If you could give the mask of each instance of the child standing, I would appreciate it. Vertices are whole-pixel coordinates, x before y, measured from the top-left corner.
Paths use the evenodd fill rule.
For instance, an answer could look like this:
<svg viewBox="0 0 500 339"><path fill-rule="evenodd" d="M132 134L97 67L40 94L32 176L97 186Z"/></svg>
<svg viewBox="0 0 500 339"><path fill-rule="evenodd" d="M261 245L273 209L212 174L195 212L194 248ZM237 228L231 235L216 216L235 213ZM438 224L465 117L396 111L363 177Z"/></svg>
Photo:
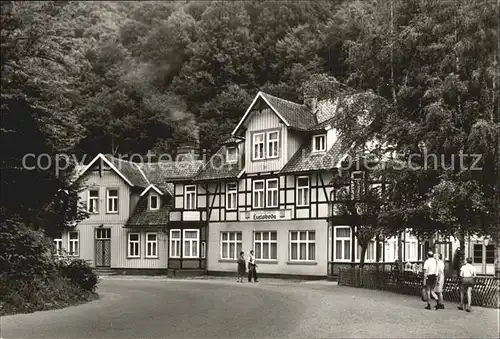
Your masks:
<svg viewBox="0 0 500 339"><path fill-rule="evenodd" d="M243 279L246 271L246 263L243 250L241 251L237 261L238 269L238 278L237 282L239 282L243 283Z"/></svg>

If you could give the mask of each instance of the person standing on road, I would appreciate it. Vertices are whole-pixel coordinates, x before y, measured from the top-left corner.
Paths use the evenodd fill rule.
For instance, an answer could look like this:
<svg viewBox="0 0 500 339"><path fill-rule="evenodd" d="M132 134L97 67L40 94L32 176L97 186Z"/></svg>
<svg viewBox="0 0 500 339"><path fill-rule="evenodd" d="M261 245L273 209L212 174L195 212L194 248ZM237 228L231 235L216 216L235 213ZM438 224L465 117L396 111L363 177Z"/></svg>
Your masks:
<svg viewBox="0 0 500 339"><path fill-rule="evenodd" d="M435 309L444 309L443 298L443 290L445 279L444 270L445 266L443 261L442 260L442 255L443 254L439 253L436 258L437 262L437 281L435 291L438 297L437 303L435 307Z"/></svg>
<svg viewBox="0 0 500 339"><path fill-rule="evenodd" d="M249 252L248 269L249 269L248 276L248 281L251 282L253 276L254 282L258 282L257 272L256 271L256 267L257 267L253 249Z"/></svg>
<svg viewBox="0 0 500 339"><path fill-rule="evenodd" d="M242 252L241 250L237 263L238 277L237 282L239 282L243 283L243 279L246 272L246 263L243 250Z"/></svg>
<svg viewBox="0 0 500 339"><path fill-rule="evenodd" d="M425 309L431 310L430 301L431 296L436 300L438 299L434 291L436 283L437 265L437 261L435 260L433 252L429 251L427 254L428 259L424 263L424 268L423 266L424 274L424 279L423 283L426 288L427 300L427 305Z"/></svg>
<svg viewBox="0 0 500 339"><path fill-rule="evenodd" d="M460 271L460 275L462 280L461 282L460 305L457 309L464 310L464 294L467 293L467 304L466 308L465 308L467 312L471 312L471 307L472 289L474 285L474 281L476 276L476 272L475 268L472 264L472 259L470 256L467 260L466 264L461 267Z"/></svg>

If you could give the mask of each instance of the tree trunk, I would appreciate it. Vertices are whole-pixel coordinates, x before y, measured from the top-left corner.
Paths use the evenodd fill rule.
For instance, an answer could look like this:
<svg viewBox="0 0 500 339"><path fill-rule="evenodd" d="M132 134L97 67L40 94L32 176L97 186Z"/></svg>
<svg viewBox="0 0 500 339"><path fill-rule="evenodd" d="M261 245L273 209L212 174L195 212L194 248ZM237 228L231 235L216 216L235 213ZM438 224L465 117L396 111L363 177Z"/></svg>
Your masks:
<svg viewBox="0 0 500 339"><path fill-rule="evenodd" d="M398 237L398 262L399 270L402 271L403 269L403 245L402 241L403 239L404 231L401 231Z"/></svg>
<svg viewBox="0 0 500 339"><path fill-rule="evenodd" d="M494 264L495 276L496 278L500 278L500 234L497 233L495 236L494 247L495 245L494 256Z"/></svg>
<svg viewBox="0 0 500 339"><path fill-rule="evenodd" d="M365 257L368 245L368 242L364 243L359 245L361 245L360 261L359 265L360 271L360 287L363 287L364 283L364 271Z"/></svg>
<svg viewBox="0 0 500 339"><path fill-rule="evenodd" d="M461 252L460 265L458 266L462 266L465 258L466 253L465 236L464 232L462 231L460 234L460 240L459 238L460 244Z"/></svg>

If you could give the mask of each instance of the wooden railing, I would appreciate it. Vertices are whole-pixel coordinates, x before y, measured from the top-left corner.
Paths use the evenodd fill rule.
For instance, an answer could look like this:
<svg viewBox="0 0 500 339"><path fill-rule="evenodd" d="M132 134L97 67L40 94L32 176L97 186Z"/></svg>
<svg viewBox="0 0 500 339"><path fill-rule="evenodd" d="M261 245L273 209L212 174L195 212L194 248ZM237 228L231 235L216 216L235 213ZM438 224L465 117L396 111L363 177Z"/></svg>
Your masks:
<svg viewBox="0 0 500 339"><path fill-rule="evenodd" d="M363 282L361 285L360 272L359 268L340 268L338 276L338 284L347 286L381 290L410 295L420 296L423 280L423 273L403 272L397 273L389 271L363 270ZM477 277L472 292L472 306L478 306L500 308L500 279L493 277ZM450 302L460 302L460 279L456 276L446 276L443 291L443 299Z"/></svg>

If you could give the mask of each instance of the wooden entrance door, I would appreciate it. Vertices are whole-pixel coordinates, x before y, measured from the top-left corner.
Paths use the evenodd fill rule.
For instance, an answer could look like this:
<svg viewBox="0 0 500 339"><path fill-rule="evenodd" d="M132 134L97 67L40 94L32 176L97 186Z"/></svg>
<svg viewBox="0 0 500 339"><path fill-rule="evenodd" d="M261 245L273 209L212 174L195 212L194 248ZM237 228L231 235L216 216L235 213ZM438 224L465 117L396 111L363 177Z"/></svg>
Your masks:
<svg viewBox="0 0 500 339"><path fill-rule="evenodd" d="M111 241L111 229L107 228L97 228L95 235L95 261L96 267L110 267L111 255L111 247L110 249Z"/></svg>

